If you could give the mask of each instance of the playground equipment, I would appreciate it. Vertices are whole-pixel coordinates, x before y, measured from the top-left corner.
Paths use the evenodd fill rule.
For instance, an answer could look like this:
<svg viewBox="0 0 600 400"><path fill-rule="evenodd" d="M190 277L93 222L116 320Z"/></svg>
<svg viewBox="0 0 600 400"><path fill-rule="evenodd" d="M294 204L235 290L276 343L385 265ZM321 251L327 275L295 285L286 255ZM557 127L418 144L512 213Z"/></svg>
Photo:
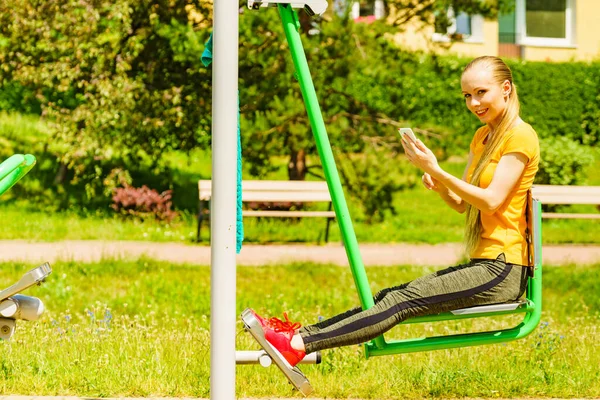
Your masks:
<svg viewBox="0 0 600 400"><path fill-rule="evenodd" d="M534 224L528 229L532 230L535 246L533 250L534 272L530 278L526 298L520 302L474 307L445 313L406 320L404 324L452 320L468 318L486 317L517 313L524 313L524 320L514 328L493 331L411 339L386 341L383 335L365 344L365 356L367 357L498 343L521 338L532 332L538 324L541 316L541 211L539 202L533 199L529 219ZM373 297L361 257L328 138L297 27L297 17L294 10L295 4L286 5L279 2L278 6L291 52L309 118L339 223L354 279L363 310L374 306ZM294 386L306 395L311 391L310 384L298 368L292 368L277 354L275 349L264 339L260 325L250 312L243 312L242 318L248 330L272 358Z"/></svg>
<svg viewBox="0 0 600 400"><path fill-rule="evenodd" d="M31 321L36 320L40 317L44 310L44 306L41 300L37 298L18 294L32 286L41 284L52 271L49 263L45 263L24 274L22 278L14 284L7 288L0 291L0 339L7 340L13 335L16 325L16 320L24 320ZM34 156L17 154L12 156L0 164L0 196L14 185L20 179L35 165L36 160Z"/></svg>
<svg viewBox="0 0 600 400"><path fill-rule="evenodd" d="M237 96L237 47L237 15L233 4L215 2L215 46L217 50L213 68L213 211L211 215L212 220L211 319L211 399L233 400L235 385L235 370L230 363L234 356L240 361L247 356L233 352L235 324L231 322L229 314L235 307L235 232L231 228L235 223L236 191L235 153L236 133L237 107L229 100ZM298 30L299 22L294 8L303 8L311 15L327 8L325 0L285 1L266 1L248 0L248 6L252 9L277 5L284 28L312 130L355 283L363 310L372 307L374 302L330 144ZM541 203L535 200L535 191L528 212L529 218L530 254L532 269L525 300L515 303L475 307L442 314L410 319L403 323L417 323L524 313L523 321L514 328L494 331L404 340L386 341L382 335L365 345L365 357L498 343L522 338L533 331L541 319L541 283L542 275L541 252ZM252 355L251 363L269 364L273 361L299 391L307 396L312 390L309 381L297 367L293 367L265 340L262 328L252 313L245 311L241 317L246 328L265 350Z"/></svg>

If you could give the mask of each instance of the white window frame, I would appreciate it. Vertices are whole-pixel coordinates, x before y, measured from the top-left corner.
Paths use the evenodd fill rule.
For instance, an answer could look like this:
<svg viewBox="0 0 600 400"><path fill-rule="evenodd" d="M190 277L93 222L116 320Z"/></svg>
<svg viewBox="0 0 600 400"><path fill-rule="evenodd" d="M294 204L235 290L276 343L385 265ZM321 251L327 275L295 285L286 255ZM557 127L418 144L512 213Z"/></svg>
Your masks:
<svg viewBox="0 0 600 400"><path fill-rule="evenodd" d="M364 16L373 16L377 19L382 19L385 15L385 5L384 0L374 0L374 5L373 14L363 15ZM353 1L351 9L351 16L354 21L360 17L361 17L360 12L360 3L357 1Z"/></svg>
<svg viewBox="0 0 600 400"><path fill-rule="evenodd" d="M526 23L526 0L516 0L516 25L517 35L516 40L517 44L527 46L548 47L571 48L576 47L576 37L575 33L576 21L576 15L575 8L576 0L566 0L565 20L565 38L548 38L527 36Z"/></svg>
<svg viewBox="0 0 600 400"><path fill-rule="evenodd" d="M470 16L471 22L471 34L463 36L463 38L459 41L466 43L473 43L480 44L484 43L484 19L482 15L475 14ZM432 40L439 42L451 42L451 36L455 34L457 29L454 11L450 6L447 15L451 23L447 30L446 34L434 32L432 36Z"/></svg>

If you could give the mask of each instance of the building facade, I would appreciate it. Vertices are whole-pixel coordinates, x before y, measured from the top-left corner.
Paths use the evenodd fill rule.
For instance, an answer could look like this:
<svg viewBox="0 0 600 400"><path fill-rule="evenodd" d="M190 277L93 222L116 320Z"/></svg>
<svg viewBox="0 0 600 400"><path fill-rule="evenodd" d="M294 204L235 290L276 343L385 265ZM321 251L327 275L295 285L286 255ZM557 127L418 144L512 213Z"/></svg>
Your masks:
<svg viewBox="0 0 600 400"><path fill-rule="evenodd" d="M476 57L482 55L491 55L535 61L587 61L600 59L600 0L515 0L514 12L501 16L494 20L485 19L478 15L454 14L452 9L448 10L448 16L453 23L446 32L437 32L432 24L420 26L415 24L406 27L404 31L395 36L396 41L403 47L415 50L429 49L437 52L450 53L468 57ZM359 9L355 6L356 16L359 16ZM362 11L358 20L365 18ZM376 17L381 18L381 10ZM378 11L383 8L379 4Z"/></svg>

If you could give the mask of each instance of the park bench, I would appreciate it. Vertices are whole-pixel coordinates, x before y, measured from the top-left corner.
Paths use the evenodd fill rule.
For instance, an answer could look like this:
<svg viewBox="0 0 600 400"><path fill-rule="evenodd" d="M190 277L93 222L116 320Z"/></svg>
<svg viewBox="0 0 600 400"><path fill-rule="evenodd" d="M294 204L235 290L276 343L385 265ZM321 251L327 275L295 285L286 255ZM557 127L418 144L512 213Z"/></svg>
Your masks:
<svg viewBox="0 0 600 400"><path fill-rule="evenodd" d="M579 186L557 185L534 185L533 190L534 196L543 204L550 205L568 205L583 204L600 206L600 186ZM548 212L542 212L542 218L549 219L600 219L600 213L570 213Z"/></svg>
<svg viewBox="0 0 600 400"><path fill-rule="evenodd" d="M332 209L332 202L326 181L285 181L263 180L243 180L242 185L242 203L260 205L269 204L276 206L281 203L328 203L328 211L300 210L294 210L244 209L242 213L243 217L288 218L327 218L325 233L325 243L328 239L330 222L335 218L335 213ZM212 194L212 187L211 180L200 180L198 184L199 196L199 206L197 236L197 241L201 241L201 229L203 220L210 219L210 205Z"/></svg>

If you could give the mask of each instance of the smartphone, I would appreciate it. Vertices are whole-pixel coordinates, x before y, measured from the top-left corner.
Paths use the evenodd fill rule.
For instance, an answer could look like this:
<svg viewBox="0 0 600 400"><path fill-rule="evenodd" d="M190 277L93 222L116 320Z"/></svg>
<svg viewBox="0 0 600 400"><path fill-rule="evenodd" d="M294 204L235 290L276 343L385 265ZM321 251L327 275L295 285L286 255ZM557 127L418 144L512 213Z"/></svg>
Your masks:
<svg viewBox="0 0 600 400"><path fill-rule="evenodd" d="M409 136L412 141L416 143L417 141L417 139L411 128L399 128L398 131L401 136L405 135Z"/></svg>

